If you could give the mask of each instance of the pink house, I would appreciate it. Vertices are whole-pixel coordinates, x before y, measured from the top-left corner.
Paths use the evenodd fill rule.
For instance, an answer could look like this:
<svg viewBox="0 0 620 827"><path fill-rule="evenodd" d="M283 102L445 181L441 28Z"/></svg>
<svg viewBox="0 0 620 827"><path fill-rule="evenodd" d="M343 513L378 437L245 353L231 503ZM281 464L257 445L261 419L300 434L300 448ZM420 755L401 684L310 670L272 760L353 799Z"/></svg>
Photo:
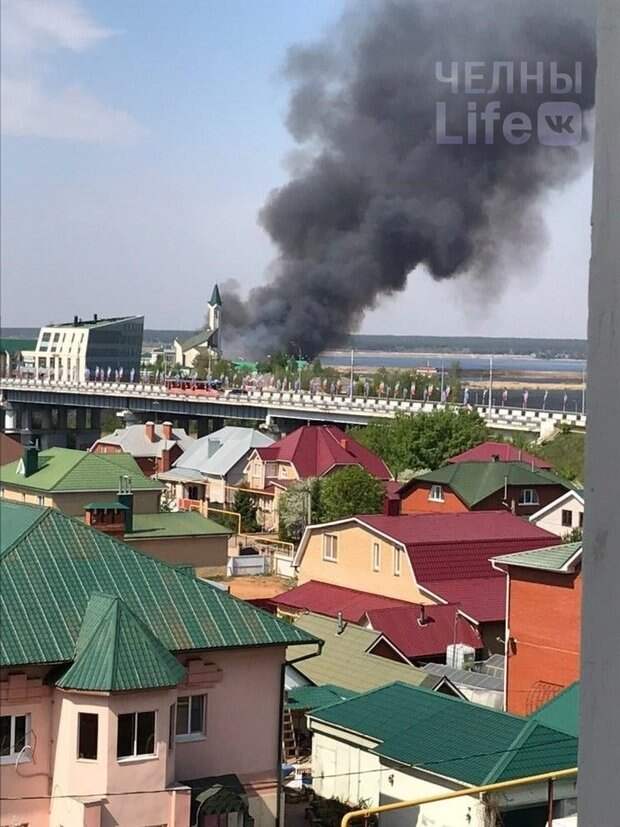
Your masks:
<svg viewBox="0 0 620 827"><path fill-rule="evenodd" d="M0 544L1 629L0 708L0 824L34 827L183 827L219 824L222 817L241 825L251 818L258 827L272 827L281 815L279 790L283 672L286 647L316 640L309 635L228 595L213 585L144 554L55 510L0 501L2 528Z"/></svg>

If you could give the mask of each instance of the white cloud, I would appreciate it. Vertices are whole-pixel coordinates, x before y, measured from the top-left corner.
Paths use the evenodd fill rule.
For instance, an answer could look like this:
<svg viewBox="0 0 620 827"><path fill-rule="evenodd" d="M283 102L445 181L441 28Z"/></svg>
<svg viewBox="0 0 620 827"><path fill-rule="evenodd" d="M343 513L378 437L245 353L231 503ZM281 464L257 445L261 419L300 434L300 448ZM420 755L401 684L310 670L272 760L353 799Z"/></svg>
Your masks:
<svg viewBox="0 0 620 827"><path fill-rule="evenodd" d="M113 32L98 25L76 0L2 0L2 134L18 137L30 136L54 139L108 143L132 143L145 132L130 114L100 101L76 82L66 86L54 87L45 82L49 67L58 51L64 49L76 52L84 52L112 36Z"/></svg>

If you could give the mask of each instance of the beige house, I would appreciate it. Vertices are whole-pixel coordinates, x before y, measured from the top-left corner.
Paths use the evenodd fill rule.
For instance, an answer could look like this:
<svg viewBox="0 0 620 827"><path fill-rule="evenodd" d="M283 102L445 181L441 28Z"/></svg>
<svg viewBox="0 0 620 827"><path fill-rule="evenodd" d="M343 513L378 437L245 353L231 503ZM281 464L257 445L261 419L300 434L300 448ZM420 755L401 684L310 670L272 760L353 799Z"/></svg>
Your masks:
<svg viewBox="0 0 620 827"><path fill-rule="evenodd" d="M564 538L576 529L582 529L584 524L584 515L585 503L583 491L575 490L570 490L549 504L538 511L529 518L531 523Z"/></svg>

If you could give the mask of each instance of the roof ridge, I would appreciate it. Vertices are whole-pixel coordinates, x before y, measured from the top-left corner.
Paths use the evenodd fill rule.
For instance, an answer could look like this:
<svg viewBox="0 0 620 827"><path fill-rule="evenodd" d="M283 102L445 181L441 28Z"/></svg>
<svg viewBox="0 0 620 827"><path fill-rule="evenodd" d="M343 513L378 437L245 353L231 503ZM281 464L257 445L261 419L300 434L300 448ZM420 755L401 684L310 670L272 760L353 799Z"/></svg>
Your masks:
<svg viewBox="0 0 620 827"><path fill-rule="evenodd" d="M33 503L12 503L22 507L26 507L32 510L41 510L41 514L33 522L29 524L25 531L20 534L12 543L0 552L0 559L5 559L8 554L14 549L15 545L21 542L43 519L43 518L56 509L50 506L40 506ZM6 504L12 501L5 500Z"/></svg>

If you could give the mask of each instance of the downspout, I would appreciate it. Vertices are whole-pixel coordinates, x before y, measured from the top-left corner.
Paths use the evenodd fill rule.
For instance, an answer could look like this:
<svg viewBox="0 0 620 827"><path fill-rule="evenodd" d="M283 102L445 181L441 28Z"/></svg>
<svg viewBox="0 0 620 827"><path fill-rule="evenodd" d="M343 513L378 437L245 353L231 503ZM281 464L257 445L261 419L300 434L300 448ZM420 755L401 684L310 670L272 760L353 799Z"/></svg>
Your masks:
<svg viewBox="0 0 620 827"><path fill-rule="evenodd" d="M293 665L321 654L324 644L323 640L317 640L318 648L316 652L311 653L281 664L280 689L279 718L277 749L277 789L276 812L276 827L285 827L282 823L281 800L283 781L282 769L283 757L282 745L283 737L284 696L285 690L285 673L287 665Z"/></svg>

